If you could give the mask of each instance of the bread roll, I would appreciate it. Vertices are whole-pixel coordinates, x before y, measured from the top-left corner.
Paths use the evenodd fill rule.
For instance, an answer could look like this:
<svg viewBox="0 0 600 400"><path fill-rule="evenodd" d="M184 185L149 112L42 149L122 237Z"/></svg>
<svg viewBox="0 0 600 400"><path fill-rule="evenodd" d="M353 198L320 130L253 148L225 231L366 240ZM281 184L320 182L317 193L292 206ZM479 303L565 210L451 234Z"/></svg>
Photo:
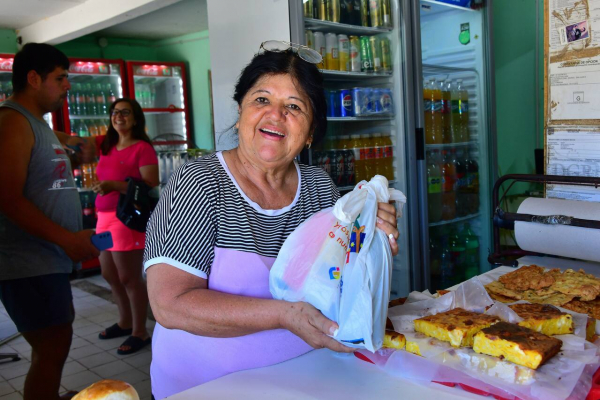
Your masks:
<svg viewBox="0 0 600 400"><path fill-rule="evenodd" d="M115 380L103 380L93 384L80 392L76 396L71 399L73 400L139 400L139 397L134 387L126 382Z"/></svg>

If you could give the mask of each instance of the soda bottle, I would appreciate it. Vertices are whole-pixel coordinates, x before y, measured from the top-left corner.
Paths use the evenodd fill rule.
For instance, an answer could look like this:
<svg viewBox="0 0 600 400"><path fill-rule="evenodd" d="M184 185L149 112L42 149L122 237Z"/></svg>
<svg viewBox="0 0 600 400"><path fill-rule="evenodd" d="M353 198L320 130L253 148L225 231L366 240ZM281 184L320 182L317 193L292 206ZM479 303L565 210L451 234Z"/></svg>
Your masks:
<svg viewBox="0 0 600 400"><path fill-rule="evenodd" d="M385 176L385 167L383 163L384 158L385 154L384 146L382 137L381 133L374 133L372 136L372 143L373 149L372 153L373 157L371 163L373 171L373 175L380 175Z"/></svg>
<svg viewBox="0 0 600 400"><path fill-rule="evenodd" d="M109 105L115 102L116 101L116 97L114 91L113 93L112 87L110 83L109 82L106 86L106 88L107 98Z"/></svg>
<svg viewBox="0 0 600 400"><path fill-rule="evenodd" d="M342 147L343 143L339 138L335 139L335 137L332 141L332 158L335 160L332 167L335 167L335 172L334 174L335 178L334 183L339 187L347 185L345 178L345 162L344 151Z"/></svg>
<svg viewBox="0 0 600 400"><path fill-rule="evenodd" d="M156 89L155 85L151 85L149 88L149 107L154 108L156 107ZM183 108L183 104L182 103L180 107Z"/></svg>
<svg viewBox="0 0 600 400"><path fill-rule="evenodd" d="M13 89L12 82L10 81L6 83L5 90L5 94L6 98L11 97L13 93Z"/></svg>
<svg viewBox="0 0 600 400"><path fill-rule="evenodd" d="M465 279L469 279L479 274L480 270L479 243L478 238L472 231L469 224L467 222L464 226L460 236L460 239L465 249L464 261Z"/></svg>
<svg viewBox="0 0 600 400"><path fill-rule="evenodd" d="M82 178L82 183L84 188L88 188L92 187L93 181L93 179L92 164L81 164L82 174L83 180Z"/></svg>
<svg viewBox="0 0 600 400"><path fill-rule="evenodd" d="M82 85L80 84L75 84L74 86L76 105L76 115L86 115L88 114L88 110L87 106L86 97L83 91Z"/></svg>
<svg viewBox="0 0 600 400"><path fill-rule="evenodd" d="M455 190L456 170L455 166L452 161L450 154L447 150L443 150L442 155L443 155L442 168L442 220L451 220L456 218L456 194Z"/></svg>
<svg viewBox="0 0 600 400"><path fill-rule="evenodd" d="M96 87L96 102L98 111L98 115L107 115L108 113L107 97L105 92L101 84L97 84Z"/></svg>
<svg viewBox="0 0 600 400"><path fill-rule="evenodd" d="M451 93L451 143L458 143L462 141L462 132L461 101L457 83L453 82L450 87Z"/></svg>
<svg viewBox="0 0 600 400"><path fill-rule="evenodd" d="M78 121L73 119L70 119L70 135L73 136L78 136L78 131L79 133L78 126Z"/></svg>
<svg viewBox="0 0 600 400"><path fill-rule="evenodd" d="M443 140L441 132L441 92L435 83L435 79L432 78L424 87L424 98L425 120L425 136L426 144L442 144Z"/></svg>
<svg viewBox="0 0 600 400"><path fill-rule="evenodd" d="M333 164L334 160L331 156L331 145L330 134L326 134L326 138L324 143L323 143L321 160L322 168L333 180L333 174L335 167Z"/></svg>
<svg viewBox="0 0 600 400"><path fill-rule="evenodd" d="M89 137L90 135L89 129L88 128L84 120L80 120L78 128L78 136L83 137Z"/></svg>
<svg viewBox="0 0 600 400"><path fill-rule="evenodd" d="M458 283L464 281L465 277L465 247L463 243L455 226L452 226L449 236L449 248L451 256L451 261L454 267L453 279L453 283Z"/></svg>
<svg viewBox="0 0 600 400"><path fill-rule="evenodd" d="M466 198L467 168L464 156L464 152L461 148L457 149L453 148L451 152L452 161L456 169L456 181L455 185L456 195L456 217L462 217L468 215L469 213L468 199Z"/></svg>
<svg viewBox="0 0 600 400"><path fill-rule="evenodd" d="M343 151L344 157L344 177L345 185L355 185L355 164L354 151L352 145L352 141L350 135L341 135L340 140L339 148Z"/></svg>
<svg viewBox="0 0 600 400"><path fill-rule="evenodd" d="M394 181L394 165L393 148L393 144L391 140L391 136L390 132L382 132L382 140L384 148L384 157L383 161L385 174L386 178L390 181Z"/></svg>
<svg viewBox="0 0 600 400"><path fill-rule="evenodd" d="M442 174L440 164L439 150L428 151L427 158L427 171L428 203L429 222L434 223L442 220Z"/></svg>
<svg viewBox="0 0 600 400"><path fill-rule="evenodd" d="M82 172L80 168L75 168L73 171L73 176L75 184L77 188L82 188L83 183L82 182Z"/></svg>
<svg viewBox="0 0 600 400"><path fill-rule="evenodd" d="M470 140L469 129L469 109L468 92L464 87L462 83L462 79L457 79L457 86L458 96L460 103L460 142L467 142Z"/></svg>
<svg viewBox="0 0 600 400"><path fill-rule="evenodd" d="M449 245L449 234L448 227L444 225L439 228L439 241L441 250L440 253L440 270L441 274L440 279L440 289L445 289L453 285L453 281L454 271L455 267L453 263Z"/></svg>
<svg viewBox="0 0 600 400"><path fill-rule="evenodd" d="M465 190L467 194L467 202L468 206L469 214L474 214L478 212L480 203L479 198L479 171L478 164L474 155L474 149L472 148L468 153L466 162L467 166L467 181Z"/></svg>
<svg viewBox="0 0 600 400"><path fill-rule="evenodd" d="M89 115L97 115L98 111L96 101L96 96L94 92L93 91L91 84L86 84L85 89L85 93L88 112Z"/></svg>
<svg viewBox="0 0 600 400"><path fill-rule="evenodd" d="M90 136L95 137L93 136L97 136L100 134L99 131L98 127L95 122L94 120L91 120L87 121L87 124Z"/></svg>
<svg viewBox="0 0 600 400"><path fill-rule="evenodd" d="M429 252L430 264L431 282L433 288L440 288L441 274L441 261L442 249L439 236L438 229L435 227L431 227L429 230L429 244L430 254Z"/></svg>
<svg viewBox="0 0 600 400"><path fill-rule="evenodd" d="M443 143L452 143L451 120L451 88L451 80L441 81L440 87L442 96L442 105L441 109L442 119L442 133Z"/></svg>
<svg viewBox="0 0 600 400"><path fill-rule="evenodd" d="M76 115L75 113L76 105L75 96L72 88L70 89L68 93L67 101L68 105L68 109L69 115ZM0 88L0 101L2 101L2 94L1 85Z"/></svg>

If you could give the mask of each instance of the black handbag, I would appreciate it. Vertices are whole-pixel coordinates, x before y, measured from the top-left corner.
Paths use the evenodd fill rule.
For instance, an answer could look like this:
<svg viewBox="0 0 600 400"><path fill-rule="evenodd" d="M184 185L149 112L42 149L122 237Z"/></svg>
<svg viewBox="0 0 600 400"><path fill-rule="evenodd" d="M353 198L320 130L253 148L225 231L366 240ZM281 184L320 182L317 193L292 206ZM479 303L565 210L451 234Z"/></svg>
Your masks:
<svg viewBox="0 0 600 400"><path fill-rule="evenodd" d="M155 207L158 202L158 198L150 194L152 188L142 181L130 177L125 180L128 182L127 189L125 194L120 194L116 214L118 219L131 229L141 232L145 232L147 223Z"/></svg>

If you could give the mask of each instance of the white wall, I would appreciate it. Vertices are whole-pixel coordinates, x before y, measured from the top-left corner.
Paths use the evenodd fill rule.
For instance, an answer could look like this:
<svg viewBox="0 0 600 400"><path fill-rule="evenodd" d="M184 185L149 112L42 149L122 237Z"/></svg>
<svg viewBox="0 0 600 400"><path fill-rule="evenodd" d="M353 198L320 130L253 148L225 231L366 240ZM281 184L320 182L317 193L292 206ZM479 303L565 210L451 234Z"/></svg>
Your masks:
<svg viewBox="0 0 600 400"><path fill-rule="evenodd" d="M261 43L267 40L279 40L290 41L289 5L287 0L253 0L249 1L229 0L208 0L208 13L210 44L210 51L212 78L212 88L215 134L215 146L216 150L230 149L237 146L237 138L228 130L237 120L237 105L232 98L235 84L242 70L258 51Z"/></svg>

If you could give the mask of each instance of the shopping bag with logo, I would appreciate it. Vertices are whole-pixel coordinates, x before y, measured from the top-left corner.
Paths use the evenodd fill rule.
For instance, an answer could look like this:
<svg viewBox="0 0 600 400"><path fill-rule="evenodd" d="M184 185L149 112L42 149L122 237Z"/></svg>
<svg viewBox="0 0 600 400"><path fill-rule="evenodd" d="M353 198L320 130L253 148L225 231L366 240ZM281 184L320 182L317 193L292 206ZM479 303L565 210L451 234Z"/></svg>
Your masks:
<svg viewBox="0 0 600 400"><path fill-rule="evenodd" d="M304 222L286 239L270 272L270 291L274 298L289 301L305 301L316 307L328 318L339 323L340 329L333 337L352 346L374 351L376 344L382 342L389 296L392 262L388 239L383 232L375 228L378 201L396 200L399 216L405 201L404 194L394 189L388 189L388 180L381 176L376 176L370 182L362 181L349 193L339 199L334 207L320 211ZM382 340L376 339L374 345L373 334ZM357 299L349 298L356 295Z"/></svg>

